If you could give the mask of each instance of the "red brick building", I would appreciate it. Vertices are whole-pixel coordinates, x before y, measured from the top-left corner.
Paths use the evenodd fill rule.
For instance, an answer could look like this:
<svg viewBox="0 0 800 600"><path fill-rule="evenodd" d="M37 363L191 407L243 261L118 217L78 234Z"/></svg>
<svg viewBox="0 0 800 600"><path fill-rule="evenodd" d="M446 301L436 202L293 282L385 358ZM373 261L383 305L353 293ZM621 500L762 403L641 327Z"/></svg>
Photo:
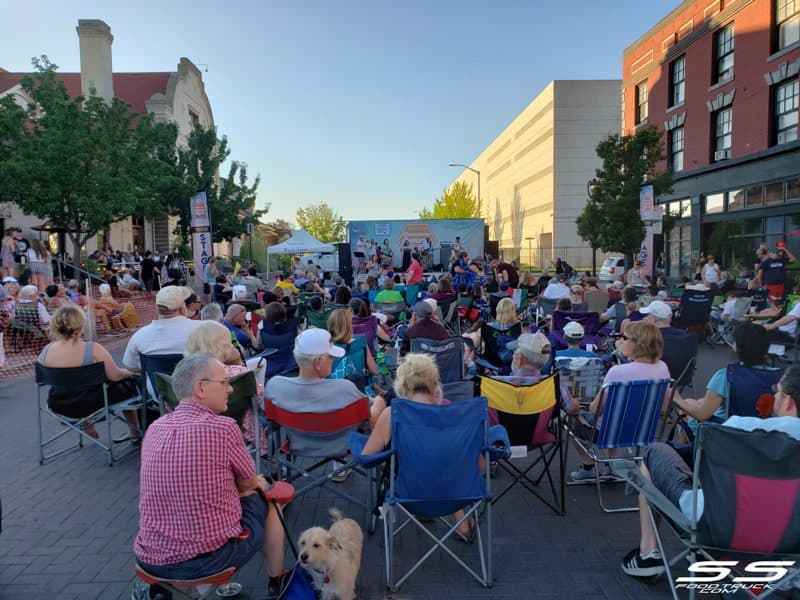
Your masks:
<svg viewBox="0 0 800 600"><path fill-rule="evenodd" d="M747 264L758 244L786 240L793 252L800 255L800 146L798 126L800 55L800 0L686 0L623 52L622 133L631 133L648 122L665 131L666 167L673 169L675 180L673 193L657 200L680 219L667 237L667 263L670 274L693 274L697 252L706 251L710 236L719 222L734 220L743 221L743 258Z"/></svg>

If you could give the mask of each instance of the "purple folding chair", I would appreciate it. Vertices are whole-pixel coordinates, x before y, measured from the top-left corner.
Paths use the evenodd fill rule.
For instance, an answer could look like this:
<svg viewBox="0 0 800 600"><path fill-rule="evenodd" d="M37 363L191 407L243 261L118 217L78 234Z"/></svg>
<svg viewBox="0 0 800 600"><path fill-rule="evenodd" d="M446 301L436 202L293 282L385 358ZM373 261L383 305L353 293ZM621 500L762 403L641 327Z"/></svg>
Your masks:
<svg viewBox="0 0 800 600"><path fill-rule="evenodd" d="M368 317L361 317L353 316L352 321L353 331L353 335L356 336L360 335L366 337L367 345L371 352L375 353L375 342L378 323L377 317L372 315Z"/></svg>
<svg viewBox="0 0 800 600"><path fill-rule="evenodd" d="M551 325L551 342L555 341L555 346L554 350L564 349L568 347L564 335L563 330L567 323L573 321L577 321L583 326L585 333L583 344L593 344L599 347L599 339L598 332L600 328L599 314L595 312L575 312L555 311L552 316Z"/></svg>

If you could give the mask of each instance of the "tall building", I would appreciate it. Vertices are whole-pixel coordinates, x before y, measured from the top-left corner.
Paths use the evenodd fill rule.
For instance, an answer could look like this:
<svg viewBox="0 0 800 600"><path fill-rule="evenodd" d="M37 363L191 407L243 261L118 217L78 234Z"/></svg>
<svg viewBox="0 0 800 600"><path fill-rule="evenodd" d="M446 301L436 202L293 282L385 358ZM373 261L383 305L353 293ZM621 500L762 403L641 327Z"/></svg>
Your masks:
<svg viewBox="0 0 800 600"><path fill-rule="evenodd" d="M79 20L78 28L81 73L57 73L57 79L63 81L70 96L88 95L90 86L94 86L97 95L108 100L118 97L128 102L136 114L154 113L156 120L176 122L178 126L178 144L185 144L194 124L198 123L207 128L214 125L213 113L205 91L201 71L187 58L181 58L175 72L114 73L112 67L112 45L114 39L109 26L101 20ZM175 245L174 227L176 218L160 218L151 220L134 216L112 224L106 230L87 242L85 251L90 252L105 243L116 250L155 249L166 253ZM31 239L40 236L29 229L44 225L40 219L24 213L14 204L0 202L0 231L9 225L20 226ZM11 94L24 107L29 101L19 83L29 73L13 73L0 69L0 97ZM51 247L55 249L58 243L57 235L52 234Z"/></svg>
<svg viewBox="0 0 800 600"><path fill-rule="evenodd" d="M601 164L594 150L600 139L611 133L619 133L620 80L557 80L549 83L542 91L471 164L470 168L480 172L481 215L489 226L489 239L498 241L501 256L507 260L518 260L524 265L549 266L550 260L560 256L575 266L591 265L591 251L577 235L575 222L587 202L587 183ZM457 180L469 184L477 191L477 173L466 169Z"/></svg>
<svg viewBox="0 0 800 600"><path fill-rule="evenodd" d="M794 253L800 253L800 142L798 138L798 74L800 70L800 0L686 0L623 52L622 130L628 135L647 122L665 130L666 165L675 172L674 193L656 200L679 219L667 237L667 264L670 275L693 275L699 251L707 251L714 232L720 223L734 221L740 231L737 258L751 266L756 248L763 242L773 247L783 239ZM732 256L721 258L731 267ZM732 231L729 224L718 235Z"/></svg>

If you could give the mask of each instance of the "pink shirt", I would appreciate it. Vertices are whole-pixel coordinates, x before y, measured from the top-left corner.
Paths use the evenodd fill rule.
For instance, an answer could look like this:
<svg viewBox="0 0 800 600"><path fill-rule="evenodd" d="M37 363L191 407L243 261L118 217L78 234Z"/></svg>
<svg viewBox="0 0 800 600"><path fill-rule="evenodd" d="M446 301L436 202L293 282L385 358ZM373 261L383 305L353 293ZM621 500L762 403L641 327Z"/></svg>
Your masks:
<svg viewBox="0 0 800 600"><path fill-rule="evenodd" d="M413 285L423 280L423 270L421 264L416 260L412 260L412 261L407 271L406 280L407 285Z"/></svg>
<svg viewBox="0 0 800 600"><path fill-rule="evenodd" d="M255 473L254 464L245 446L241 432L233 419L215 414L200 404L182 402L175 411L156 420L149 428L142 444L140 477L139 530L134 545L134 553L142 563L153 565L164 565L182 562L204 553L214 551L241 533L241 505L235 481L251 478Z"/></svg>
<svg viewBox="0 0 800 600"><path fill-rule="evenodd" d="M642 380L668 379L671 377L668 368L664 362L660 360L654 364L634 361L627 363L614 366L610 368L605 377L602 386L604 388L608 387L611 383L620 382Z"/></svg>

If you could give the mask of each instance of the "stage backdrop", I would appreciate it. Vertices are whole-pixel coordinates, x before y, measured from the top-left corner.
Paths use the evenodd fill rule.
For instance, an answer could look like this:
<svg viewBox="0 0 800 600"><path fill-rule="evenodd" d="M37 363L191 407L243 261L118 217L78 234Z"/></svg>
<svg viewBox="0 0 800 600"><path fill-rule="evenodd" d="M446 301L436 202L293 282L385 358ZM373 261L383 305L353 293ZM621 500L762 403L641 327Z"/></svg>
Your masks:
<svg viewBox="0 0 800 600"><path fill-rule="evenodd" d="M484 250L484 223L482 219L444 219L440 220L427 220L351 221L348 225L348 238L352 254L355 250L357 241L362 234L367 241L373 239L383 247L384 240L388 239L393 255L394 266L400 267L402 263L402 250L404 242L408 240L412 248L427 238L431 239L434 252L433 264L439 264L441 244L452 244L458 235L461 239L461 244L471 257L478 255L483 256Z"/></svg>

